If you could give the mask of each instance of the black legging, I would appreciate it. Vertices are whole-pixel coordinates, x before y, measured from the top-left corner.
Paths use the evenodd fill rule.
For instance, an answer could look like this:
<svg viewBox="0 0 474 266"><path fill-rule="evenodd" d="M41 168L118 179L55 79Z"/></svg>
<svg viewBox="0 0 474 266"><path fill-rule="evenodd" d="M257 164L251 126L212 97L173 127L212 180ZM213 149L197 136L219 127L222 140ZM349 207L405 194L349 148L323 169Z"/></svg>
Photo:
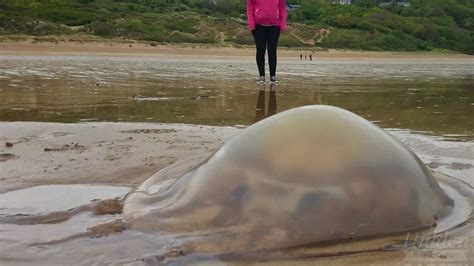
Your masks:
<svg viewBox="0 0 474 266"><path fill-rule="evenodd" d="M263 26L257 24L252 32L255 40L256 46L256 60L260 76L265 76L265 52L268 47L268 59L270 70L270 77L275 76L276 71L277 59L277 46L280 33L280 26Z"/></svg>

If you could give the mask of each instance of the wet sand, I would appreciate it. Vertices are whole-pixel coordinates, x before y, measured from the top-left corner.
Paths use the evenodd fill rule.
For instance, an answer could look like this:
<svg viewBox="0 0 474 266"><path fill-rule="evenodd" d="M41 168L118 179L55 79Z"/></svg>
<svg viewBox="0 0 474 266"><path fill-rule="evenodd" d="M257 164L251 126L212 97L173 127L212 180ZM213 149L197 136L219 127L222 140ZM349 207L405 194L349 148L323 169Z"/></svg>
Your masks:
<svg viewBox="0 0 474 266"><path fill-rule="evenodd" d="M4 61L6 71L14 71L3 91L21 94L14 98L5 98L10 105L3 110L21 113L18 117L6 119L12 121L28 119L40 121L53 121L72 122L70 116L77 115L83 121L129 121L134 123L101 122L72 124L36 122L0 122L0 193L43 185L97 185L133 189L157 171L177 161L204 154L210 154L240 131L242 127L204 126L200 125L140 123L149 117L160 116L158 122L174 122L221 125L215 121L225 121L217 117L211 122L193 113L180 113L191 103L200 103L204 111L199 111L206 119L213 114L224 114L226 125L249 124L241 121L243 114L250 114L249 122L255 115L255 90L251 95L246 113L242 111L242 102L230 104L250 92L237 90L227 98L219 96L235 86L232 82L209 95L208 84L217 83L208 79L199 80L193 76L189 95L155 95L160 81L177 85L169 89L170 94L191 84L176 82L180 77L181 62L172 63L175 68L162 64L171 77L163 77L163 69L151 69L160 74L156 79L146 80L150 87L147 91L136 90L136 84L126 79L124 72L142 73L146 77L152 76L149 72L139 72L150 67L146 64L137 71L130 71L130 64L121 72L116 69L92 68L86 73L76 73L87 85L67 87L69 79L58 79L59 87L70 91L72 96L54 90L54 85L45 81L62 76L38 69L40 78L34 78L29 87L12 86L27 80L17 57L13 56ZM451 85L458 90L455 94L442 92L438 95L450 103L466 102L457 109L448 108L434 101L431 109L418 103L434 95L420 94L419 98L411 98L404 94L415 95L423 86L401 86L400 99L414 101L412 110L431 110L421 115L414 125L429 124L428 128L418 128L401 120L398 115L414 120L415 115L401 111L407 109L402 103L395 108L386 108L389 103L381 100L380 108L366 113L356 105L344 106L350 110L357 110L373 122L394 118L379 124L415 151L431 170L455 177L474 187L474 144L472 140L472 127L468 118L473 104L468 95L469 81ZM67 255L70 264L84 264L102 262L121 263L122 252L144 255L145 251L156 250L155 242L145 242L152 236L140 235L128 231L94 241L77 239L48 248L40 249L21 246L32 241L55 241L91 231L100 235L106 230L120 232L121 224L112 224L111 228L97 228L93 226L120 219L120 215L96 216L86 212L73 215L68 221L54 224L0 224L0 264L31 264L31 260L39 264L60 264ZM474 222L472 215L467 224L449 232L445 240L438 246L420 236L415 247L322 258L302 257L296 261L287 261L287 264L364 264L416 265L423 263L470 265L474 262ZM202 48L170 46L152 47L146 44L72 43L0 43L0 54L13 55L76 55L79 59L86 55L108 56L134 56L143 61L145 56L170 57L236 57L252 62L253 48ZM420 65L420 77L431 77L448 73L455 76L461 71L456 67L446 69L434 64L435 60L444 60L458 64L468 62L461 75L469 77L473 56L442 54L357 52L330 51L316 53L315 60L319 57L344 61L389 59L390 76L419 80L418 76L399 76L407 67L403 64L395 68L392 59L413 62L422 58L435 66ZM106 90L109 83L127 84L123 98L129 105L116 109L104 109L102 116L96 117L101 107L117 103L111 92L117 92L116 86ZM179 96L182 104L168 106L164 109L152 108L162 101L138 102L132 99L132 93L163 97L167 104ZM353 72L330 71L337 80L343 75L349 86L360 74L381 76L348 64L348 69L359 69ZM446 113L451 130L437 131L444 126L439 117L431 119L437 123L425 123L440 105ZM77 109L78 103L70 99L86 99L70 88L85 88L95 102L86 104L84 109ZM292 107L287 102L295 103L294 99L284 101L285 94L294 95L296 90L285 88L283 83L279 89L279 110ZM338 105L333 102L326 102L319 93L300 96L305 99L311 96L318 100L314 102L302 101L298 104L324 103ZM72 113L63 118L54 120L44 120L63 110L58 108L62 105ZM352 104L353 100L345 94L347 90L336 87L331 92ZM133 105L147 110L143 119L134 120ZM289 61L299 56L299 50L282 51L281 55ZM195 75L205 76L206 71L215 72L216 66L208 63ZM72 66L71 58L62 59L58 56L51 56L61 65ZM246 76L248 65L231 62ZM46 106L41 100L52 101L49 110L38 110L36 106ZM31 100L32 110L25 114L25 99ZM35 90L41 93L40 97L25 97L24 93L30 93ZM119 60L106 61L103 65L125 65ZM52 91L47 93L37 89L38 84ZM285 76L301 72L300 65ZM314 73L314 77L326 77L328 72ZM361 98L374 106L374 101L365 95ZM164 110L180 111L163 117ZM108 245L108 253L98 254L101 248ZM96 95L103 90L102 98L108 101L100 102ZM225 59L219 66L233 67ZM201 94L209 97L199 100L192 99ZM85 59L84 66L91 67L90 59ZM206 113L214 104L220 108ZM203 65L203 60L195 60L194 65ZM378 87L388 82L383 80L373 86ZM316 68L317 65L308 65L305 71ZM456 124L454 114L463 117ZM396 100L391 94L382 99ZM36 70L26 63L25 70ZM67 70L65 76L69 78L74 74ZM118 120L107 116L123 115ZM304 81L313 84L316 78ZM388 114L380 110L394 110ZM302 87L301 81L294 86ZM229 119L232 113L236 119ZM434 87L430 82L426 87ZM208 260L203 265L212 264ZM136 246L126 245L135 242Z"/></svg>
<svg viewBox="0 0 474 266"><path fill-rule="evenodd" d="M142 43L133 41L120 43L114 42L57 42L8 41L4 41L0 43L0 55L72 55L123 56L141 56L145 57L150 56L173 57L224 57L228 58L243 57L254 57L255 53L255 48L250 46L234 47L217 46L197 44L174 44L164 45L158 44L153 46L148 43ZM388 52L344 50L330 49L326 50L317 47L312 49L308 48L304 49L279 47L279 57L288 58L299 60L300 54L313 54L313 60L324 59L340 59L355 60L364 59L369 60L392 59L415 60L448 61L451 60L474 60L474 56L456 53L440 52Z"/></svg>
<svg viewBox="0 0 474 266"><path fill-rule="evenodd" d="M30 122L0 122L0 152L2 157L0 187L3 192L40 185L61 184L85 184L106 185L135 188L156 171L176 161L207 153L211 153L242 129L234 127L220 127L178 124L114 123L107 122L70 124ZM460 265L471 265L474 261L474 221L472 216L467 224L451 231L447 235L436 242L429 239L424 240L421 234L418 239L419 246L386 251L375 251L349 255L321 258L303 257L294 261L281 261L282 264L307 264L322 263L336 265L362 264L383 265L412 265L422 263L456 263ZM89 232L90 226L112 221L116 216L96 217L80 213L67 222L51 225L26 226L23 230L21 225L1 224L2 236L0 248L0 262L10 264L20 264L32 258L23 257L24 261L18 261L14 251L14 240L31 241L32 235L46 239L54 238L47 232L50 230L65 237L87 230ZM434 171L445 161L439 155L449 156L458 164L446 163L455 171L462 171L460 175L465 182L473 184L473 165L464 164L456 169L460 162L473 162L469 154L461 151L473 148L469 143L457 147L453 145L448 149L439 146L432 148L426 139L419 139L403 132L393 131L392 133L417 152ZM127 235L101 238L100 243L110 242L111 247L117 237L127 239ZM82 243L74 241L64 246L67 251ZM41 255L39 262L51 262L47 256ZM455 159L456 154L460 154L467 158ZM205 261L202 265L210 265L213 261ZM261 264L275 264L272 260ZM109 262L114 260L108 257Z"/></svg>
<svg viewBox="0 0 474 266"><path fill-rule="evenodd" d="M216 149L225 141L237 133L239 129L228 127L221 127L175 124L119 123L87 123L71 124L28 122L0 122L0 154L3 161L1 162L0 193L15 189L48 184L108 184L130 186L137 186L158 170L177 161L201 154L210 153Z"/></svg>

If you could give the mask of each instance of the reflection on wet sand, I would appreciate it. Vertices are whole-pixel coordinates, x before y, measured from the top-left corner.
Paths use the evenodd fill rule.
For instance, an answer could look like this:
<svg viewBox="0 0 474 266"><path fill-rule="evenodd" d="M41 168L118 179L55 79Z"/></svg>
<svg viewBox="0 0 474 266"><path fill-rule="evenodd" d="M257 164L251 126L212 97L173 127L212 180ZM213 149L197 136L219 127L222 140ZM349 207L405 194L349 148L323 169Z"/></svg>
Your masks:
<svg viewBox="0 0 474 266"><path fill-rule="evenodd" d="M0 57L0 121L37 121L60 122L103 121L183 123L214 125L251 125L254 121L255 100L258 91L251 79L255 62L235 59L218 59L212 60L144 58L90 57ZM447 62L436 63L398 60L372 61L332 61L318 60L317 64L301 64L291 61L281 61L281 82L275 94L278 98L278 112L295 107L320 103L337 106L354 112L384 128L402 128L457 140L474 140L474 126L470 114L474 113L474 69L472 61Z"/></svg>
<svg viewBox="0 0 474 266"><path fill-rule="evenodd" d="M256 112L254 123L255 123L263 119L271 116L275 114L276 114L277 108L277 104L276 95L277 85L272 83L270 86L269 97L268 110L266 114L265 109L265 84L259 85L259 90L257 99Z"/></svg>

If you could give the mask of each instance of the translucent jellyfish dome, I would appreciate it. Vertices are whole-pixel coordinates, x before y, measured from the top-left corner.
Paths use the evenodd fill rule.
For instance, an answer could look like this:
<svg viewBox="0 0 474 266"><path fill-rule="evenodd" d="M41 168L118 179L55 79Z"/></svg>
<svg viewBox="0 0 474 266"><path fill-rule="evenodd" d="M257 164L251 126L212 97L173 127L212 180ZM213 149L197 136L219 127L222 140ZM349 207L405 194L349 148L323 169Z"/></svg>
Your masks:
<svg viewBox="0 0 474 266"><path fill-rule="evenodd" d="M164 169L150 178L125 200L124 215L134 229L145 231L157 231L178 234L201 234L221 232L230 235L219 241L224 249L239 249L252 250L298 246L331 241L340 241L422 229L433 226L439 218L447 214L454 203L442 190L432 175L414 153L383 130L353 113L337 107L319 105L301 107L282 112L252 125L226 143L209 158L181 162Z"/></svg>

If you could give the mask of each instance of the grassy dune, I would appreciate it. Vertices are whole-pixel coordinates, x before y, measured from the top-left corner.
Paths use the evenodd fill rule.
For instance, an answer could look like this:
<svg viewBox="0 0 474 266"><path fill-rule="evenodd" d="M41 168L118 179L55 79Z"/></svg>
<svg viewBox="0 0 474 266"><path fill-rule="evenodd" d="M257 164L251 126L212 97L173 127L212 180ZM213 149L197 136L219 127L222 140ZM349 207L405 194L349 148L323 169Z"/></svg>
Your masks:
<svg viewBox="0 0 474 266"><path fill-rule="evenodd" d="M11 39L20 36L30 36L34 38L99 40L104 39L124 39L155 43L192 43L236 46L253 44L252 36L246 26L245 0L60 0L0 0L0 38ZM287 2L300 4L300 8L289 13L289 24L287 33L281 36L280 45L287 47L335 48L380 51L454 51L474 55L474 4L466 0L410 0L411 7L399 7L381 8L377 5L383 0L355 0L352 6L332 4L330 0L287 0Z"/></svg>

